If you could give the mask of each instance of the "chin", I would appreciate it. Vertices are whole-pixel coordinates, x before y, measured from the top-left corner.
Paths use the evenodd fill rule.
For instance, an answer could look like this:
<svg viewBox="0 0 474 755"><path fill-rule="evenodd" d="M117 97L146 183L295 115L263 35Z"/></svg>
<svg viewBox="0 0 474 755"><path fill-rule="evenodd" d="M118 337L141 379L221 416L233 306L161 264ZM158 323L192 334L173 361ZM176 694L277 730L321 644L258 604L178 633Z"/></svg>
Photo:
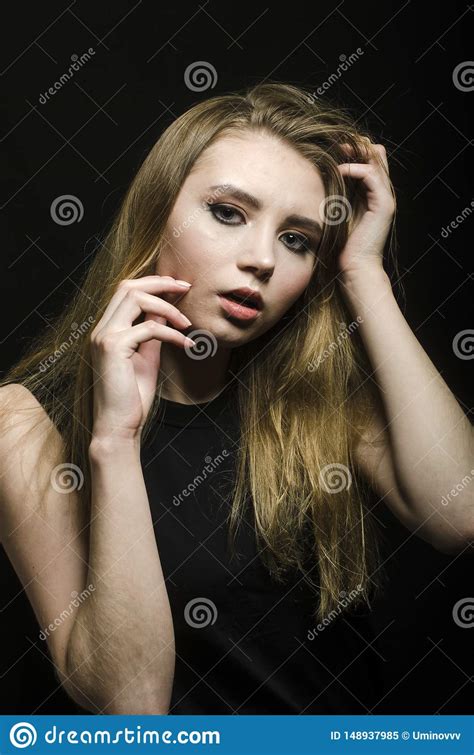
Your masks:
<svg viewBox="0 0 474 755"><path fill-rule="evenodd" d="M218 317L211 322L209 319L204 319L206 324L202 327L193 323L193 327L189 330L201 330L205 333L210 333L217 343L218 347L229 348L235 348L245 344L254 339L261 334L261 330L249 325L242 327L232 321L222 317Z"/></svg>

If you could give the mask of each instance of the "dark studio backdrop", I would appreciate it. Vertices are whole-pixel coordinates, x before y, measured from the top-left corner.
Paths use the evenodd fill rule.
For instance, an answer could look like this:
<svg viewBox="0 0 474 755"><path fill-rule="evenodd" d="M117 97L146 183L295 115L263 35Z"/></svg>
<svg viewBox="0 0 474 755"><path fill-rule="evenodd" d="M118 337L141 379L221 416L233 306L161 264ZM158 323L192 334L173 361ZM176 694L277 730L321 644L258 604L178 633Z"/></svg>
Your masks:
<svg viewBox="0 0 474 755"><path fill-rule="evenodd" d="M3 193L1 297L2 371L16 361L27 344L71 298L134 174L163 129L186 108L202 99L267 80L288 81L315 90L326 82L325 94L332 102L345 106L385 144L398 200L397 238L400 280L393 275L394 288L408 323L466 412L472 413L472 210L472 125L467 115L474 96L472 52L467 43L472 36L472 7L461 4L322 2L277 5L205 2L198 4L139 2L10 3L2 47L2 139L7 166ZM372 713L452 714L472 712L472 595L473 550L446 556L408 532L376 498L373 509L384 535L385 566L389 580L385 594L373 606L378 638L365 652L377 654L385 691ZM3 549L0 553L2 647L0 666L1 713L38 714L80 712L59 687L32 611ZM75 222L58 223L51 215L54 201L70 194L77 209ZM77 69L69 80L60 79L75 60ZM208 72L200 78L195 69L205 67ZM53 96L47 91L61 80ZM459 611L466 600L471 610Z"/></svg>

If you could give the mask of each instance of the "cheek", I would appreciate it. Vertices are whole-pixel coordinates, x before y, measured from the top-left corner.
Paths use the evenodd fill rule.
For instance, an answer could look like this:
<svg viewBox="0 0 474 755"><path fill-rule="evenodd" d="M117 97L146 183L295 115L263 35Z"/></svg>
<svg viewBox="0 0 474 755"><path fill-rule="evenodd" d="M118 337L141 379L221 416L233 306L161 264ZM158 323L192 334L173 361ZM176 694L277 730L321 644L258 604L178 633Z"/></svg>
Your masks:
<svg viewBox="0 0 474 755"><path fill-rule="evenodd" d="M295 266L291 266L284 273L282 270L281 281L278 292L275 297L279 311L286 311L301 295L309 284L312 276L311 267L301 265L300 269L295 268Z"/></svg>
<svg viewBox="0 0 474 755"><path fill-rule="evenodd" d="M183 265L192 267L196 275L203 274L206 278L211 273L216 262L224 256L225 248L222 243L222 238L216 230L209 228L205 218L197 218L186 231L184 231L175 246L177 254Z"/></svg>
<svg viewBox="0 0 474 755"><path fill-rule="evenodd" d="M208 245L202 235L197 232L195 228L189 227L184 229L177 226L174 236L172 231L167 237L167 242L162 251L157 266L158 275L169 275L191 281L189 277L192 273L195 278L202 272L209 268L208 254Z"/></svg>

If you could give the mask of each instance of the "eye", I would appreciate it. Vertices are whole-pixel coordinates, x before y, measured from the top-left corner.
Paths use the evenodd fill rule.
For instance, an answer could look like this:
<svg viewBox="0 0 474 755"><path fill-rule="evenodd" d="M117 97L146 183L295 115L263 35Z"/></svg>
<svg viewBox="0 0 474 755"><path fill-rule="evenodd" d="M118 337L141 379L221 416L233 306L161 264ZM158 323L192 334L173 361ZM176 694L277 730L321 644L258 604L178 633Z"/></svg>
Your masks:
<svg viewBox="0 0 474 755"><path fill-rule="evenodd" d="M285 235L291 237L301 244L301 246L295 248L290 246L289 248L296 252L302 254L314 250L314 248L311 241L305 237L291 232L284 234Z"/></svg>
<svg viewBox="0 0 474 755"><path fill-rule="evenodd" d="M230 219L234 214L243 217L241 213L229 205L206 202L208 209L218 222L229 225L236 225L237 223L232 222ZM291 245L294 241L287 246L290 250L298 254L304 254L316 251L317 245L303 235L288 232L282 236L286 236L293 237L291 238L301 245L296 247ZM225 215L227 212L227 218Z"/></svg>
<svg viewBox="0 0 474 755"><path fill-rule="evenodd" d="M215 204L206 202L209 210L218 221L227 224L234 225L235 223L230 222L229 217L220 216L219 213L228 213L232 216L238 212L230 206L222 204ZM237 213L240 215L242 213Z"/></svg>

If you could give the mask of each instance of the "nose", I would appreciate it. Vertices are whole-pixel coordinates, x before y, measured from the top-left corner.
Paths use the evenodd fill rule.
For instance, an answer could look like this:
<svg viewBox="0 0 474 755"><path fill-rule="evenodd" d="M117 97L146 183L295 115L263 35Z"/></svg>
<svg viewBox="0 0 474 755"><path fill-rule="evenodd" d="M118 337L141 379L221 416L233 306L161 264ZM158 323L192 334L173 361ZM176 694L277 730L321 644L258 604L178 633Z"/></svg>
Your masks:
<svg viewBox="0 0 474 755"><path fill-rule="evenodd" d="M245 237L238 253L237 264L240 270L250 270L259 278L267 278L272 276L275 266L275 259L274 240L273 233L270 227L262 225L260 229L255 226Z"/></svg>

